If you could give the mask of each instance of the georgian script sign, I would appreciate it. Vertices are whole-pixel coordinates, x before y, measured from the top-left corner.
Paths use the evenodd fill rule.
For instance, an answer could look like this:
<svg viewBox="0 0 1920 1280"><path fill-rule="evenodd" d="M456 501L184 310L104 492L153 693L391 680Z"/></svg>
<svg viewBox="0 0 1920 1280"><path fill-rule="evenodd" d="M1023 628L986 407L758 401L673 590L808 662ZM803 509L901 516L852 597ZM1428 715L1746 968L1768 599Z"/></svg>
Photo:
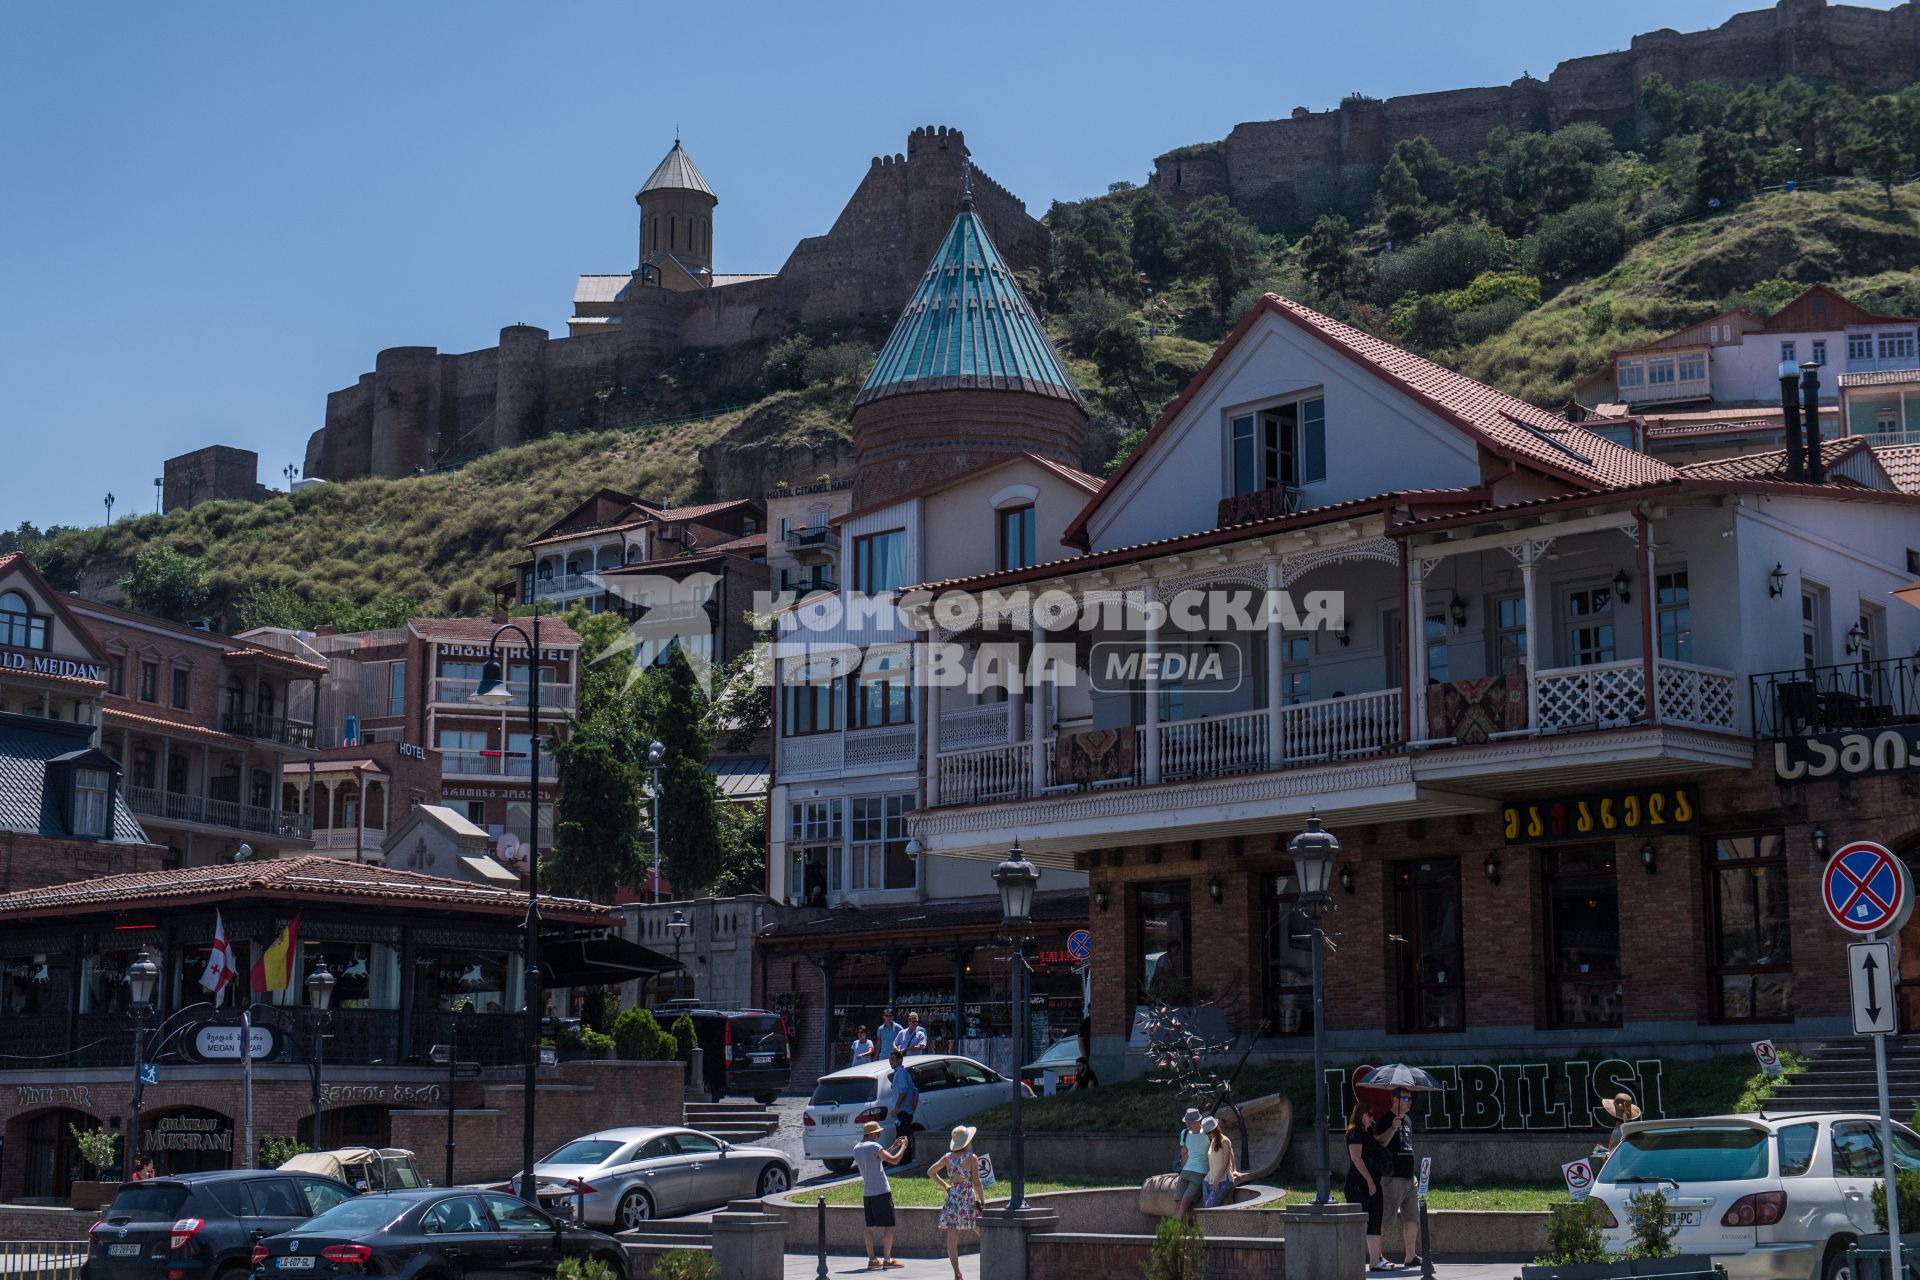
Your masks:
<svg viewBox="0 0 1920 1280"><path fill-rule="evenodd" d="M489 646L482 644L454 644L442 643L438 649L443 656L488 658ZM547 662L566 662L570 651L545 647L541 652L540 660ZM524 659L527 655L526 647L502 647L501 654L508 658Z"/></svg>
<svg viewBox="0 0 1920 1280"><path fill-rule="evenodd" d="M1697 787L1691 782L1611 792L1578 794L1562 798L1518 801L1503 806L1503 832L1508 844L1522 844L1570 839L1647 834L1691 830L1697 825L1699 807Z"/></svg>
<svg viewBox="0 0 1920 1280"><path fill-rule="evenodd" d="M102 665L42 654L0 649L0 670L25 672L37 675L50 675L104 682Z"/></svg>
<svg viewBox="0 0 1920 1280"><path fill-rule="evenodd" d="M162 1118L154 1128L147 1130L143 1142L144 1150L205 1151L232 1151L232 1124L222 1119L180 1116Z"/></svg>
<svg viewBox="0 0 1920 1280"><path fill-rule="evenodd" d="M194 1056L207 1061L240 1061L242 1057L241 1029L238 1025L208 1024L199 1028L192 1039L191 1046ZM278 1046L278 1037L274 1027L256 1023L251 1030L250 1056L257 1061L270 1058Z"/></svg>
<svg viewBox="0 0 1920 1280"><path fill-rule="evenodd" d="M91 1110L95 1107L89 1085L39 1086L16 1085L16 1107L56 1105L73 1106Z"/></svg>
<svg viewBox="0 0 1920 1280"><path fill-rule="evenodd" d="M1832 777L1857 777L1920 770L1920 725L1886 727L1875 731L1816 734L1777 740L1774 745L1774 764L1777 778L1783 781L1815 780Z"/></svg>
<svg viewBox="0 0 1920 1280"><path fill-rule="evenodd" d="M1658 1059L1607 1059L1596 1061L1569 1059L1552 1062L1524 1063L1469 1063L1426 1066L1426 1070L1444 1087L1442 1091L1416 1094L1423 1111L1416 1123L1417 1133L1474 1133L1605 1130L1615 1123L1600 1104L1622 1090L1634 1094L1649 1119L1662 1118L1661 1083L1662 1062ZM1329 1101L1339 1100L1335 1117L1345 1117L1352 1104L1352 1066L1329 1069L1325 1078Z"/></svg>
<svg viewBox="0 0 1920 1280"><path fill-rule="evenodd" d="M443 1105L448 1101L446 1087L440 1084L411 1085L407 1084L322 1085L321 1096L324 1104L385 1103L423 1105Z"/></svg>

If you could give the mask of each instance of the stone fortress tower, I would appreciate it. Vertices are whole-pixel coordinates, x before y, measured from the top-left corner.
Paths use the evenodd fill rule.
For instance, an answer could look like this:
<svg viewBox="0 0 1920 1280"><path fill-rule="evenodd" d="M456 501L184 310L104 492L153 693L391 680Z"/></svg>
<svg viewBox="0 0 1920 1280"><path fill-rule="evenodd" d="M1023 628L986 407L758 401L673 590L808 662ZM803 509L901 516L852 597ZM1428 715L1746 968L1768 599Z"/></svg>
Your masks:
<svg viewBox="0 0 1920 1280"><path fill-rule="evenodd" d="M829 231L800 241L777 273L729 273L714 269L716 192L678 139L636 193L638 215L636 264L624 272L580 276L565 337L528 324L502 328L498 346L462 354L413 345L382 351L358 382L328 395L325 425L309 439L303 474L328 480L406 475L451 458L465 458L558 431L626 426L616 392L689 349L775 339L802 325L894 318L946 232L971 159L958 129L930 126L911 130L904 153L875 157ZM1048 234L1017 197L974 169L975 220L993 236L1004 270L1036 270L1046 263Z"/></svg>
<svg viewBox="0 0 1920 1280"><path fill-rule="evenodd" d="M851 420L856 470L854 509L875 505L1016 452L1031 452L1077 469L1082 463L1088 414L1085 402L976 211L970 182L950 227L857 396Z"/></svg>

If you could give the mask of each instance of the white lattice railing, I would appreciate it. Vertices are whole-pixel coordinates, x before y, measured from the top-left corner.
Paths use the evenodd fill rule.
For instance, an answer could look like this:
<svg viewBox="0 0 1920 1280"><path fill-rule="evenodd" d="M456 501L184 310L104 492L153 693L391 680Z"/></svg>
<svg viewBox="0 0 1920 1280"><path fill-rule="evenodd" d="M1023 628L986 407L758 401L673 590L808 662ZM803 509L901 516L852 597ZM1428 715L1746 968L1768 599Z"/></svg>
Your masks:
<svg viewBox="0 0 1920 1280"><path fill-rule="evenodd" d="M1265 710L1255 710L1166 723L1159 725L1161 776L1166 780L1228 773L1268 767L1268 724Z"/></svg>
<svg viewBox="0 0 1920 1280"><path fill-rule="evenodd" d="M1400 741L1400 690L1395 688L1299 703L1282 708L1282 740L1285 762L1289 764L1380 754Z"/></svg>
<svg viewBox="0 0 1920 1280"><path fill-rule="evenodd" d="M1662 721L1680 723L1704 728L1732 730L1736 727L1736 676L1730 672L1671 660L1657 659L1655 673L1659 713Z"/></svg>
<svg viewBox="0 0 1920 1280"><path fill-rule="evenodd" d="M939 746L943 751L1006 743L1009 733L1010 703L985 704L942 712L939 724Z"/></svg>
<svg viewBox="0 0 1920 1280"><path fill-rule="evenodd" d="M1031 744L1024 742L963 751L941 753L937 758L940 800L946 804L963 804L1024 798L1031 790Z"/></svg>
<svg viewBox="0 0 1920 1280"><path fill-rule="evenodd" d="M912 764L915 753L915 727L911 724L875 729L850 731L845 734L843 754L845 768L897 764Z"/></svg>
<svg viewBox="0 0 1920 1280"><path fill-rule="evenodd" d="M1540 728L1545 731L1625 725L1645 716L1644 667L1638 659L1539 672L1536 681Z"/></svg>
<svg viewBox="0 0 1920 1280"><path fill-rule="evenodd" d="M783 778L799 775L840 772L844 766L843 734L839 732L783 737L778 744L777 765Z"/></svg>

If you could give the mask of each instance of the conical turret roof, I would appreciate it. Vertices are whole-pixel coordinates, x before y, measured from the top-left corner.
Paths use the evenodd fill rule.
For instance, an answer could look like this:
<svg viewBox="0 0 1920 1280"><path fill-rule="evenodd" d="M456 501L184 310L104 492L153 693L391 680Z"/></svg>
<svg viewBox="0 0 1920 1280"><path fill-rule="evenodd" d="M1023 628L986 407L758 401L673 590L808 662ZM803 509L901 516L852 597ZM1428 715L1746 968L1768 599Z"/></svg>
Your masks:
<svg viewBox="0 0 1920 1280"><path fill-rule="evenodd" d="M717 202L717 197L676 137L673 146L642 186L638 194L642 196L655 190L687 190L703 193Z"/></svg>
<svg viewBox="0 0 1920 1280"><path fill-rule="evenodd" d="M855 406L896 394L956 389L987 389L1017 391L1067 400L1085 410L1086 404L969 200L965 202L886 343L855 402Z"/></svg>

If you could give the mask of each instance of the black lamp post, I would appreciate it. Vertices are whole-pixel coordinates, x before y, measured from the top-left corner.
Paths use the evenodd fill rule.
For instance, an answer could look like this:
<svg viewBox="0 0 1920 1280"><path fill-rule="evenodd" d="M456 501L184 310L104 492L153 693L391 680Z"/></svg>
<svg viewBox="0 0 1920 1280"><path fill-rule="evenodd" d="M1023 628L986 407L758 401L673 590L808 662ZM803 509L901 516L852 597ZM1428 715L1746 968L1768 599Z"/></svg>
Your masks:
<svg viewBox="0 0 1920 1280"><path fill-rule="evenodd" d="M144 1082L141 1072L144 1064L148 1022L153 1012L153 1000L161 972L146 948L142 948L134 962L128 968L126 976L129 984L132 1013L135 1019L134 1079L130 1105L131 1121L126 1148L126 1166L122 1175L130 1181L140 1167L141 1111Z"/></svg>
<svg viewBox="0 0 1920 1280"><path fill-rule="evenodd" d="M540 682L538 675L540 615L533 616L531 636L516 623L502 624L491 638L478 686L469 701L492 706L511 704L515 696L504 677L499 655L500 637L511 630L529 647L527 706L530 744L527 886L524 950L525 1054L523 1116L523 1161L521 1196L529 1203L538 1204L534 1170L535 1150L536 1093L542 1005L539 960L538 870L539 866L538 829L540 754L539 718L540 708Z"/></svg>
<svg viewBox="0 0 1920 1280"><path fill-rule="evenodd" d="M676 989L686 973L681 958L682 941L692 925L680 908L674 908L666 925L674 940L676 966L679 976L676 980Z"/></svg>
<svg viewBox="0 0 1920 1280"><path fill-rule="evenodd" d="M311 1068L312 1139L315 1150L324 1150L323 1134L322 1083L325 1031L330 1022L330 1007L337 980L321 958L307 977L304 983L308 997L313 1057Z"/></svg>
<svg viewBox="0 0 1920 1280"><path fill-rule="evenodd" d="M991 872L1002 897L1004 927L1012 943L1011 998L1013 1003L1015 1046L1011 1105L1012 1169L1008 1214L1024 1210L1024 1136L1022 1110L1023 1083L1020 1075L1029 1037L1029 1014L1027 993L1026 946L1032 923L1032 902L1041 871L1025 857L1016 837L1006 859Z"/></svg>
<svg viewBox="0 0 1920 1280"><path fill-rule="evenodd" d="M1329 888L1340 850L1338 839L1323 830L1317 816L1310 816L1305 829L1288 843L1298 887L1297 906L1311 922L1311 962L1313 1009L1313 1056L1315 1077L1316 1131L1315 1205L1326 1205L1331 1199L1331 1167L1328 1132L1329 1114L1325 1078L1324 1049L1323 915L1331 902Z"/></svg>

